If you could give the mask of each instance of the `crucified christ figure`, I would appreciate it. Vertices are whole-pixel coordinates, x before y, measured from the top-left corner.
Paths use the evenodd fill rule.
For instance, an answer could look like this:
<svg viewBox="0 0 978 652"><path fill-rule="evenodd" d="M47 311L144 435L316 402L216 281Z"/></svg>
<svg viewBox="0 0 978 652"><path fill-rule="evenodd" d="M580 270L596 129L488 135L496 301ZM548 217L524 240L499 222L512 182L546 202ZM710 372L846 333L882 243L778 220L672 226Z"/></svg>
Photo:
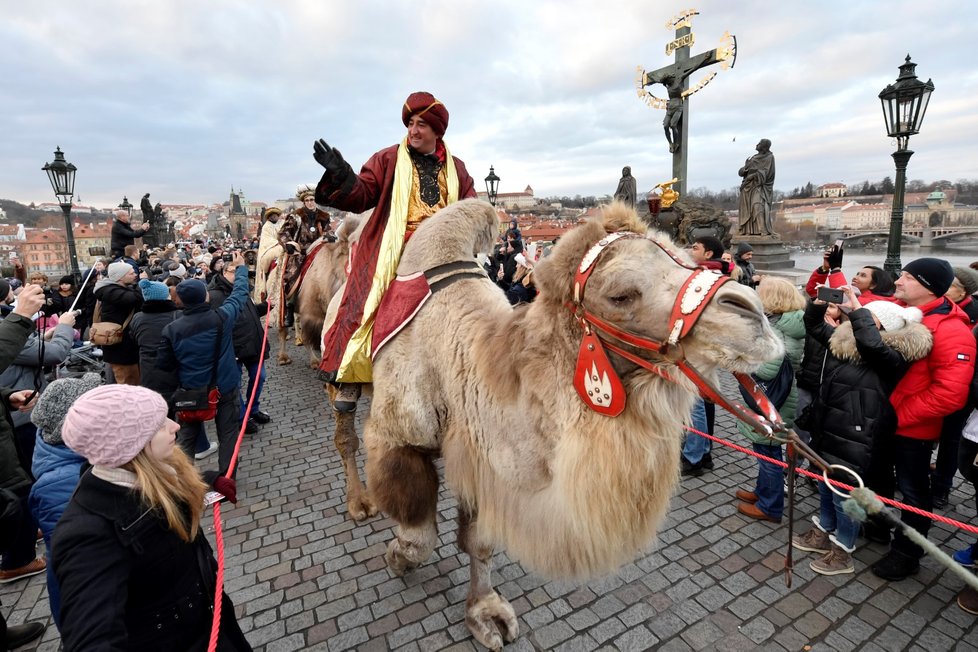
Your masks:
<svg viewBox="0 0 978 652"><path fill-rule="evenodd" d="M684 105L683 93L686 80L694 72L699 69L718 62L718 50L714 49L654 71L646 73L645 85L662 84L667 90L668 98L663 126L671 154L676 152L682 147L682 129Z"/></svg>

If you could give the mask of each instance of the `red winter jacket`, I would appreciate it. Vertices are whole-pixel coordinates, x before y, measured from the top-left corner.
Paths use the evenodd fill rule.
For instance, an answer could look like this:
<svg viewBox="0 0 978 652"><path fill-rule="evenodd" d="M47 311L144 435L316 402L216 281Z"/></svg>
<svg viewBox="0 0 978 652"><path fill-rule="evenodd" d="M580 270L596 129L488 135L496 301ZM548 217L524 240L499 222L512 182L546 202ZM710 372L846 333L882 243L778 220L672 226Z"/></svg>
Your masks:
<svg viewBox="0 0 978 652"><path fill-rule="evenodd" d="M870 302L879 301L895 302L900 303L894 296L884 296L875 294L870 290L868 290L860 294L857 298L860 304L864 306Z"/></svg>
<svg viewBox="0 0 978 652"><path fill-rule="evenodd" d="M830 273L823 273L818 266L812 273L806 285L805 290L809 297L815 299L817 291L816 285L821 284L835 289L849 284L844 274L839 269Z"/></svg>
<svg viewBox="0 0 978 652"><path fill-rule="evenodd" d="M925 358L914 362L889 397L898 417L897 434L915 439L936 440L940 437L943 418L965 406L973 376L976 342L963 311L943 296L919 307L924 314L923 323L932 332L934 343L931 353Z"/></svg>

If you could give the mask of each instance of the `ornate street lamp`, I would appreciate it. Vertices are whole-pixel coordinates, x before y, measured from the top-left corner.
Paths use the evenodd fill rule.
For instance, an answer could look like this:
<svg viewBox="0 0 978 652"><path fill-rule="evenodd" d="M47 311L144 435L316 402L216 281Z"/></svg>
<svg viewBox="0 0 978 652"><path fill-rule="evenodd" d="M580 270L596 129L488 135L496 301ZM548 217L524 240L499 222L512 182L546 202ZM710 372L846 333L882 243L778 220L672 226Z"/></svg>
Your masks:
<svg viewBox="0 0 978 652"><path fill-rule="evenodd" d="M77 285L80 279L77 255L70 214L71 210L71 199L73 194L75 175L77 168L73 164L66 162L64 155L59 146L55 152L55 161L45 164L42 169L46 172L55 194L58 198L61 207L64 213L65 224L71 272Z"/></svg>
<svg viewBox="0 0 978 652"><path fill-rule="evenodd" d="M916 64L912 62L908 53L903 65L899 67L900 73L895 83L887 86L879 95L881 102L888 136L897 139L897 150L892 155L896 165L896 177L886 258L884 268L898 276L902 268L900 257L907 166L913 151L908 149L909 137L918 133L924 117L934 85L930 79L925 83L920 81L915 74Z"/></svg>
<svg viewBox="0 0 978 652"><path fill-rule="evenodd" d="M118 205L119 209L126 211L131 219L131 216L133 205L128 201L127 196L124 196L123 202Z"/></svg>
<svg viewBox="0 0 978 652"><path fill-rule="evenodd" d="M500 179L494 172L493 166L491 164L489 174L485 179L488 200L491 205L495 206L498 193L498 186Z"/></svg>

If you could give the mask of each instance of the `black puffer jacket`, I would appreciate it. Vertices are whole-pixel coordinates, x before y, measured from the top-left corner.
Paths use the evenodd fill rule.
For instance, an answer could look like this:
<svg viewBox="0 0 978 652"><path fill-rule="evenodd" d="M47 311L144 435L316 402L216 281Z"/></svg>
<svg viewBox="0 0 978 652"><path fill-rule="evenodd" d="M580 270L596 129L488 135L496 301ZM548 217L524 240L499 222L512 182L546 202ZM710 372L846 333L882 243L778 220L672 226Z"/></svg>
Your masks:
<svg viewBox="0 0 978 652"><path fill-rule="evenodd" d="M130 650L142 652L203 651L207 649L215 587L216 562L202 530L189 544L179 538L158 510L148 509L137 492L108 482L85 472L53 534L51 562L62 592L61 631L65 652L80 650ZM225 593L222 597L220 651L251 650L235 619L233 605Z"/></svg>
<svg viewBox="0 0 978 652"><path fill-rule="evenodd" d="M823 321L825 307L810 303L806 312L806 329L815 340L828 346L829 351L820 390L809 409L811 417L806 423L812 433L815 449L830 463L843 464L863 476L869 470L874 451L896 429L896 415L889 401L889 396L912 362L926 357L932 346L931 332L920 323L910 323L897 331L879 331L871 313L865 309L854 310L849 315L850 321L834 328Z"/></svg>
<svg viewBox="0 0 978 652"><path fill-rule="evenodd" d="M179 386L179 379L175 369L162 369L157 366L158 352L163 343L162 332L165 327L182 316L182 311L171 301L154 301L145 301L141 312L136 314L130 324L130 331L139 349L140 384L159 393L168 401Z"/></svg>
<svg viewBox="0 0 978 652"><path fill-rule="evenodd" d="M802 361L796 373L797 388L806 390L814 396L818 392L824 373L828 354L827 349L823 344L810 334L806 334ZM811 315L806 309L805 318L806 333L810 333L809 319L815 320L816 315ZM822 309L817 319L823 321L824 307L815 306ZM814 305L809 301L809 306Z"/></svg>
<svg viewBox="0 0 978 652"><path fill-rule="evenodd" d="M261 347L264 331L260 319L268 310L268 302L256 304L249 299L244 306L234 325L233 334L233 345L235 356L240 362L249 363L257 361L261 353ZM215 273L208 286L211 307L217 310L226 300L234 288L221 273ZM265 341L265 357L269 355L269 343Z"/></svg>
<svg viewBox="0 0 978 652"><path fill-rule="evenodd" d="M149 228L135 229L127 223L122 222L117 219L113 223L111 231L111 251L113 258L121 257L124 253L125 247L134 244L134 239L140 237L148 232Z"/></svg>

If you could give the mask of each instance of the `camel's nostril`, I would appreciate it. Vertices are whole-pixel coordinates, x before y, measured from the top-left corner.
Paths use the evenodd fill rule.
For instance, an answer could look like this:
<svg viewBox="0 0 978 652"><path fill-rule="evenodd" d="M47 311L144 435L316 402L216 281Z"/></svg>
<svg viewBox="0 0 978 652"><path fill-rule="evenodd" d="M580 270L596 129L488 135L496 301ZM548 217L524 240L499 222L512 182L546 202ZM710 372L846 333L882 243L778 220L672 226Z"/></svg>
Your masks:
<svg viewBox="0 0 978 652"><path fill-rule="evenodd" d="M718 297L717 303L724 308L750 318L759 319L764 319L763 314L758 303L738 294L729 293Z"/></svg>

